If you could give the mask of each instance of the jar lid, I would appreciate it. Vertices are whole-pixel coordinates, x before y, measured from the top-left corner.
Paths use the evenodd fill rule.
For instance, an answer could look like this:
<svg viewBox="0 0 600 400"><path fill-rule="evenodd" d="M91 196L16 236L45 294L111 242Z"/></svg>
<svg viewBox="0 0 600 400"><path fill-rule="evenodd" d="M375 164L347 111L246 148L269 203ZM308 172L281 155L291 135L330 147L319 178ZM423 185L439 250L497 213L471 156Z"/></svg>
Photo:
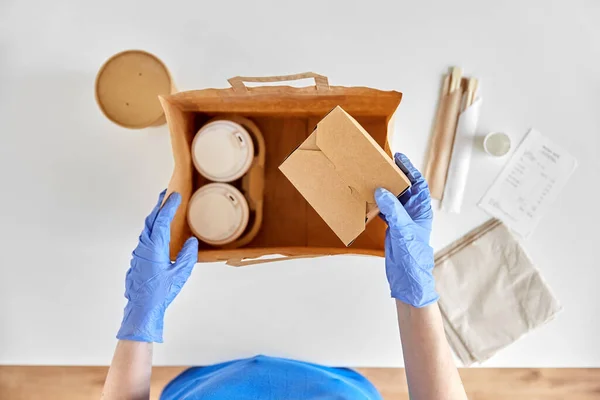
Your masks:
<svg viewBox="0 0 600 400"><path fill-rule="evenodd" d="M247 226L249 218L249 209L247 201L242 193L236 188L231 185L222 183L211 183L200 188L191 198L188 207L188 223L193 233L201 240L212 245L223 245L234 241L243 233Z"/></svg>
<svg viewBox="0 0 600 400"><path fill-rule="evenodd" d="M192 143L192 154L194 163L199 173L210 180L220 182L230 182L239 178L247 172L250 167L254 157L254 147L251 136L243 126L232 121L224 120L217 120L204 125L197 134Z"/></svg>
<svg viewBox="0 0 600 400"><path fill-rule="evenodd" d="M158 58L151 54L140 50L129 50L114 55L103 65L97 75L95 88L97 103L107 118L119 125L129 128L143 128L156 124L163 116L163 111L158 96L170 94L172 85L171 78L166 67Z"/></svg>

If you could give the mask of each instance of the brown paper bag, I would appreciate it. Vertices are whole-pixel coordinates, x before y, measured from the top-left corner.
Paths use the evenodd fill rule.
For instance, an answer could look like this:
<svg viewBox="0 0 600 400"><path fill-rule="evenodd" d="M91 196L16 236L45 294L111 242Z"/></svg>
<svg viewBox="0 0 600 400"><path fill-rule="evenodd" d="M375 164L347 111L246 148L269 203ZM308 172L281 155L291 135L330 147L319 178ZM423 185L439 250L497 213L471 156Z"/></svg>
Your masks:
<svg viewBox="0 0 600 400"><path fill-rule="evenodd" d="M349 248L343 243L278 168L285 159L312 134L317 123L335 107L340 106L359 123L380 146L388 150L393 116L401 100L402 94L394 91L384 91L363 87L348 87L330 86L326 77L311 72L295 75L258 78L238 77L230 79L231 88L195 90L164 96L161 101L170 131L174 163L174 171L167 190L180 192L183 200L171 226L171 258L175 257L184 242L191 234L186 216L189 199L196 190L207 182L195 169L191 160L190 145L198 129L208 120L225 115L237 115L250 120L256 125L264 137L265 155L264 165L257 169L265 179L256 192L255 201L263 200L260 227L248 242L243 234L235 245L240 247L214 247L200 242L198 261L228 261L230 265L243 266L273 261L275 259L253 259L267 255L284 255L276 260L337 254L357 254L383 256L386 224L379 218L374 218ZM313 77L315 86L299 88L286 86L247 87L244 82L275 82Z"/></svg>
<svg viewBox="0 0 600 400"><path fill-rule="evenodd" d="M537 269L533 264L519 243L499 220L490 220L436 254L434 274L436 281L436 289L440 295L439 306L442 313L446 335L450 345L465 366L488 359L501 349L509 345L531 330L551 320L561 308Z"/></svg>

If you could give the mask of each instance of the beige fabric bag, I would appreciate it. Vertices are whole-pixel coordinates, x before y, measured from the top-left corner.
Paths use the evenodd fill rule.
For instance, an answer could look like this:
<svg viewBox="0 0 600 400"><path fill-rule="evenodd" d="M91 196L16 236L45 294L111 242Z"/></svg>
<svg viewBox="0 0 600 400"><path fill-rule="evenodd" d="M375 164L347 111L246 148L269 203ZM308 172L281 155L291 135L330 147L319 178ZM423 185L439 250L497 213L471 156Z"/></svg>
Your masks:
<svg viewBox="0 0 600 400"><path fill-rule="evenodd" d="M493 219L470 232L465 236L436 254L434 274L436 281L436 289L440 295L439 306L443 317L446 335L453 350L466 367L475 362L482 362L488 359L498 351L512 343L529 331L551 320L561 308L537 269L533 264L519 243L500 221Z"/></svg>

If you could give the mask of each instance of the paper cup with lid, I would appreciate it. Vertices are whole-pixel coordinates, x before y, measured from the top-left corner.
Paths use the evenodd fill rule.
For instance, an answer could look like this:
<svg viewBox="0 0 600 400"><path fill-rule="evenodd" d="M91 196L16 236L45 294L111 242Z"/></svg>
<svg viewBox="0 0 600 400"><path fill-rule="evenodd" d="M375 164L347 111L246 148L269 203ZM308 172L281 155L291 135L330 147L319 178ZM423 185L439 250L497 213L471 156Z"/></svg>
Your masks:
<svg viewBox="0 0 600 400"><path fill-rule="evenodd" d="M95 85L95 95L98 106L107 118L118 125L133 129L140 129L164 124L166 120L162 107L158 98L159 95L168 95L176 91L168 70L161 60L147 52L139 50L129 50L117 54L108 59L100 69L97 75Z"/></svg>
<svg viewBox="0 0 600 400"><path fill-rule="evenodd" d="M250 169L254 156L254 147L251 135L243 126L235 122L227 120L216 120L205 125L198 131L192 143L192 156L194 164L199 173L209 180L217 182L231 182L243 176Z"/></svg>
<svg viewBox="0 0 600 400"><path fill-rule="evenodd" d="M247 227L249 219L249 206L244 196L238 189L231 185L223 183L212 183L201 187L191 198L188 207L188 223L192 231L200 240L211 245L220 246L233 242L240 237Z"/></svg>

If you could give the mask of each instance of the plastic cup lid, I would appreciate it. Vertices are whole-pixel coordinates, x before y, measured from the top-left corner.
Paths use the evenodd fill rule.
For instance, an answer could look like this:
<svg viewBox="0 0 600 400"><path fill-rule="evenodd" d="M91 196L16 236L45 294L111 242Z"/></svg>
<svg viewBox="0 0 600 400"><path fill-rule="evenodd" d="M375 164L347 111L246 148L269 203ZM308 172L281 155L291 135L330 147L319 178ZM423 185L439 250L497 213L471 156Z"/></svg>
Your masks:
<svg viewBox="0 0 600 400"><path fill-rule="evenodd" d="M192 146L193 161L198 171L209 180L220 182L230 182L239 178L247 172L252 162L254 155L254 147L251 136L243 126L235 122L224 120L218 120L207 124L201 128L194 139Z"/></svg>
<svg viewBox="0 0 600 400"><path fill-rule="evenodd" d="M101 109L110 120L122 126L132 128L143 128L152 125L162 118L163 112L158 96L170 94L172 85L171 78L165 65L155 56L147 52L136 50L131 50L114 55L101 67L96 79L96 99Z"/></svg>
<svg viewBox="0 0 600 400"><path fill-rule="evenodd" d="M213 245L224 245L237 239L245 231L249 217L249 209L247 201L241 192L231 185L222 183L211 183L200 188L191 198L188 208L188 222L192 231L200 240Z"/></svg>
<svg viewBox="0 0 600 400"><path fill-rule="evenodd" d="M510 137L506 134L502 132L491 132L485 136L483 145L486 152L492 156L501 157L505 155L510 151L511 145L511 141Z"/></svg>

